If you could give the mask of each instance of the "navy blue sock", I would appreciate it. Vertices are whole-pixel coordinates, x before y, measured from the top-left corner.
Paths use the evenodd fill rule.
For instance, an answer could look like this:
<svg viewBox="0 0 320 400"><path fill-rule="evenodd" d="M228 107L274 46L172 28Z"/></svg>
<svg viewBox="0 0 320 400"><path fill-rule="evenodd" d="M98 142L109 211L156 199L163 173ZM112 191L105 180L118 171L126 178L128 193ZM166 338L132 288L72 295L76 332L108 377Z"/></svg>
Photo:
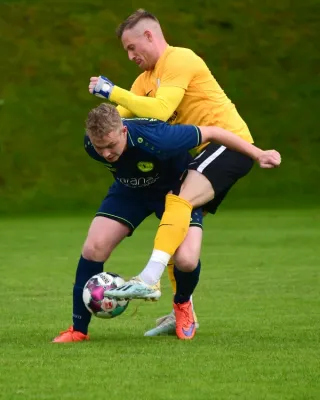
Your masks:
<svg viewBox="0 0 320 400"><path fill-rule="evenodd" d="M73 290L73 324L74 330L82 332L83 334L87 334L89 325L91 318L91 314L86 308L83 301L82 295L84 286L89 279L94 275L103 272L103 267L104 263L102 262L91 261L84 258L81 256L77 268L75 282Z"/></svg>
<svg viewBox="0 0 320 400"><path fill-rule="evenodd" d="M174 303L183 303L189 301L191 296L195 289L198 283L200 274L201 266L201 261L199 260L197 267L191 272L183 272L179 270L175 265L174 268L174 275L176 282L176 293L174 297Z"/></svg>

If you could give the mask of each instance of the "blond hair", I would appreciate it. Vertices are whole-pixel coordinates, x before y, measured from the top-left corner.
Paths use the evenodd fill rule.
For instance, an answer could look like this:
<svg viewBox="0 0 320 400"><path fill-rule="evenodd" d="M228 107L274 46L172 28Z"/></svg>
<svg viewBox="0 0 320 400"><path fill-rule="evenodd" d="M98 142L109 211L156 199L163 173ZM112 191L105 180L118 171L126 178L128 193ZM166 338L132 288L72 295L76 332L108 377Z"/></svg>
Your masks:
<svg viewBox="0 0 320 400"><path fill-rule="evenodd" d="M105 103L101 103L100 105L90 111L87 118L86 122L86 126L87 134L91 136L101 138L108 134L112 131L119 130L122 126L122 121L119 113L113 105Z"/></svg>
<svg viewBox="0 0 320 400"><path fill-rule="evenodd" d="M134 27L142 20L144 20L148 19L156 22L160 25L159 21L158 20L154 15L147 11L141 8L137 10L132 14L125 19L118 27L116 31L116 33L117 37L121 39L124 32L126 30L132 29Z"/></svg>

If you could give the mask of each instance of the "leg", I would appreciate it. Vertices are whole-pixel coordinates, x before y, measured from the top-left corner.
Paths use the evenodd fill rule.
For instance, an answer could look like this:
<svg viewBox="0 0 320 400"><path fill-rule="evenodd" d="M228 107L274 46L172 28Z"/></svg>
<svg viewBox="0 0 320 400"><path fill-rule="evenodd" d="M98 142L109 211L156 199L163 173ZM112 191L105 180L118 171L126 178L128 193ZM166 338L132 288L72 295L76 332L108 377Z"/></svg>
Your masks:
<svg viewBox="0 0 320 400"><path fill-rule="evenodd" d="M159 333L175 333L175 315L173 309L170 314L165 315L156 319L156 327L160 327ZM174 296L176 293L176 288L175 269L174 260L171 258L167 266L168 277L173 291ZM196 314L194 311L194 318L196 323L196 327L198 330L199 326L199 325ZM193 306L193 304L192 295L190 298ZM177 251L181 248L182 244ZM146 336L148 336L147 333Z"/></svg>
<svg viewBox="0 0 320 400"><path fill-rule="evenodd" d="M117 221L104 217L98 216L94 218L89 229L88 235L83 247L82 253L77 267L75 283L73 291L73 326L74 330L87 334L89 324L91 319L91 315L84 305L82 298L83 287L90 277L103 271L104 262L108 259L111 253L118 244L130 233L130 229L125 225Z"/></svg>
<svg viewBox="0 0 320 400"><path fill-rule="evenodd" d="M209 212L215 213L216 209L232 186L242 177L248 173L253 165L253 160L244 155L221 146L212 143L207 146L203 152L190 163L188 174L183 182L178 196L168 194L166 200L166 207L155 238L154 249L147 267L150 263L167 265L169 259L183 241L186 234L190 216L186 209L205 205Z"/></svg>
<svg viewBox="0 0 320 400"><path fill-rule="evenodd" d="M200 265L198 267L202 234L202 215L201 210L197 209L192 212L192 221L186 238L174 255L173 260L181 271L172 265L174 284L177 282L177 292L174 288L174 294L177 294L176 299L177 302L184 302L183 294L187 301L190 300L193 309L192 300L192 293L198 281ZM176 318L174 308L171 313L162 317L157 319L155 328L145 332L145 336L153 336L173 334L176 332ZM193 310L193 318L195 322L195 327L198 328L199 326L196 315Z"/></svg>
<svg viewBox="0 0 320 400"><path fill-rule="evenodd" d="M186 239L180 246L174 256L175 262L174 272L177 288L174 297L174 303L182 303L189 301L198 283L200 271L200 257L202 238L202 230L200 227L190 226Z"/></svg>
<svg viewBox="0 0 320 400"><path fill-rule="evenodd" d="M91 316L90 312L86 308L82 299L82 294L85 283L94 275L103 272L104 263L109 257L114 248L130 233L130 229L125 225L117 221L112 220L108 218L97 216L92 222L85 242L83 248L81 256L78 264L73 291L73 326L63 332L52 341L57 342L68 342L88 340L89 338L87 334Z"/></svg>
<svg viewBox="0 0 320 400"><path fill-rule="evenodd" d="M152 329L145 332L144 336L149 336L168 335L175 334L176 324L174 309L170 313L160 317L156 319L156 327ZM168 276L174 295L176 292L176 282L174 274L174 261L172 257L167 266Z"/></svg>
<svg viewBox="0 0 320 400"><path fill-rule="evenodd" d="M171 258L167 266L168 276L170 282L174 294L176 291L176 282L174 276L174 260Z"/></svg>
<svg viewBox="0 0 320 400"><path fill-rule="evenodd" d="M210 201L214 198L215 194L213 187L210 181L201 173L195 170L189 170L187 175L182 185L180 190L179 197L182 198L192 204L192 207L195 208L202 206Z"/></svg>
<svg viewBox="0 0 320 400"><path fill-rule="evenodd" d="M186 236L188 229L192 208L197 208L209 202L214 198L215 192L210 180L199 172L190 169L182 185L178 196L171 194L167 195L166 200L165 211L162 217L154 242L154 252L150 258L156 259L158 254L162 255L160 262L165 263L168 258L173 255Z"/></svg>
<svg viewBox="0 0 320 400"><path fill-rule="evenodd" d="M126 236L130 236L135 229L150 213L147 208L145 202L139 197L135 191L129 190L125 193L117 191L117 186L115 184L110 188L109 193L102 203L91 225L86 239L84 244L76 273L76 278L73 293L73 326L53 340L56 342L65 342L78 341L88 339L87 332L91 317L91 315L85 307L82 298L82 294L83 288L88 279L92 276L103 271L104 262L108 259L112 251Z"/></svg>
<svg viewBox="0 0 320 400"><path fill-rule="evenodd" d="M186 207L186 204L190 202L191 206L198 206L203 203L206 211L214 214L230 189L238 180L249 172L253 165L253 161L248 157L220 146L209 144L203 152L190 163L188 174L182 185L179 196L175 196L175 201L173 204L167 197L166 208L163 219L167 218L167 223L176 224L179 216L180 230L184 230L189 223L189 219L185 212L181 214L179 210ZM159 249L165 254L171 254L175 247L180 245L181 236L174 235L174 227L170 235L170 231L165 233L161 225L162 220L155 239L154 251L144 270L151 267L155 270L161 270L165 261L165 256L160 262L156 256ZM170 215L176 215L175 221L170 219ZM184 198L180 204L180 196ZM170 314L166 317L173 317ZM166 214L169 209L170 214ZM166 245L169 240L170 245Z"/></svg>
<svg viewBox="0 0 320 400"><path fill-rule="evenodd" d="M179 247L174 255L175 268L184 273L190 273L196 269L197 267L200 256L202 240L202 227L198 226L191 225L189 228L188 233L183 243Z"/></svg>
<svg viewBox="0 0 320 400"><path fill-rule="evenodd" d="M184 262L191 259L191 257L193 256L189 257L190 253L189 249L185 245L186 239L180 246L175 254L175 256L171 258L167 266L168 277L171 284L174 296L176 293L176 286L175 271L174 258L176 259L178 253L179 254L179 258L184 256L184 260L179 260L179 266L183 265ZM156 320L156 325L157 327L162 324L162 326L167 333L170 333L171 331L175 332L175 316L173 310L171 313L161 317ZM198 321L194 311L194 316L196 323L196 327L198 330L199 326ZM186 249L187 250L184 254L184 250L181 251L181 249ZM166 320L167 320L163 325L162 323ZM191 303L192 301L192 295L191 297Z"/></svg>
<svg viewBox="0 0 320 400"><path fill-rule="evenodd" d="M156 300L160 298L161 294L159 287L160 279L169 260L169 258L166 263L159 262L159 266L151 264L146 267L139 276L133 278L118 288L114 289L108 291L108 296L110 297L122 299L122 298L129 299L143 299ZM192 211L191 225L195 226L202 227L202 213L198 208ZM155 206L155 212L158 218L160 217L163 212L163 201L159 201Z"/></svg>
<svg viewBox="0 0 320 400"><path fill-rule="evenodd" d="M190 227L186 238L177 251L175 255L175 267L174 271L177 287L173 305L175 313L176 323L176 333L179 339L187 340L192 339L195 334L196 328L196 324L191 297L198 283L200 274L201 264L199 259L200 255L202 238L202 229L199 227Z"/></svg>

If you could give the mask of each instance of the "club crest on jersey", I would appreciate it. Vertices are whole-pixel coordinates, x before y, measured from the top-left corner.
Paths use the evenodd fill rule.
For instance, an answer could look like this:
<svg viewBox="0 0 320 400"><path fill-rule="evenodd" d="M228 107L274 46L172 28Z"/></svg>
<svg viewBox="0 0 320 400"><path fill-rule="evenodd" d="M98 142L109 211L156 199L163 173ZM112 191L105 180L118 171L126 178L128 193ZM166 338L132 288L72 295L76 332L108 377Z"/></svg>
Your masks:
<svg viewBox="0 0 320 400"><path fill-rule="evenodd" d="M155 165L151 162L147 161L141 161L137 163L137 165L138 169L143 172L149 172L153 170L154 166Z"/></svg>

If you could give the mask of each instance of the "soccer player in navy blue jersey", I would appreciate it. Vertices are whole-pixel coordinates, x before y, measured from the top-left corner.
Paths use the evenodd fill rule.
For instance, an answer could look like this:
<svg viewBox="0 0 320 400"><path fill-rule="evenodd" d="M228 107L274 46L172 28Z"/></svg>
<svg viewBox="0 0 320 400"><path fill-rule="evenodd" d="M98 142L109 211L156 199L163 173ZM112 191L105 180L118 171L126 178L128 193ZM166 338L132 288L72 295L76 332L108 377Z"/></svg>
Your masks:
<svg viewBox="0 0 320 400"><path fill-rule="evenodd" d="M122 119L114 106L103 103L90 111L86 123L85 149L90 156L105 165L111 172L115 179L90 226L78 265L73 293L73 325L54 339L53 342L68 342L88 340L88 328L91 317L82 300L83 287L90 277L103 271L104 263L114 249L126 236L130 236L143 220L153 213L161 220L168 192L178 192L182 177L187 168L191 158L188 151L204 142L216 141L255 159L261 165L277 163L278 153L273 151L263 151L233 134L218 127L199 127L192 125L169 125L158 120L145 118L131 119ZM179 339L192 339L196 331L196 327L190 298L198 283L200 272L200 253L202 237L202 213L199 208L191 211L191 221L188 231L181 234L186 238L174 254L177 288L173 303L176 316L176 333ZM140 286L141 296L134 294L134 298L158 299L161 294L158 283L163 271L156 276L152 270L144 269L144 275L137 278ZM144 282L154 280L154 286ZM164 257L159 251L159 261Z"/></svg>

